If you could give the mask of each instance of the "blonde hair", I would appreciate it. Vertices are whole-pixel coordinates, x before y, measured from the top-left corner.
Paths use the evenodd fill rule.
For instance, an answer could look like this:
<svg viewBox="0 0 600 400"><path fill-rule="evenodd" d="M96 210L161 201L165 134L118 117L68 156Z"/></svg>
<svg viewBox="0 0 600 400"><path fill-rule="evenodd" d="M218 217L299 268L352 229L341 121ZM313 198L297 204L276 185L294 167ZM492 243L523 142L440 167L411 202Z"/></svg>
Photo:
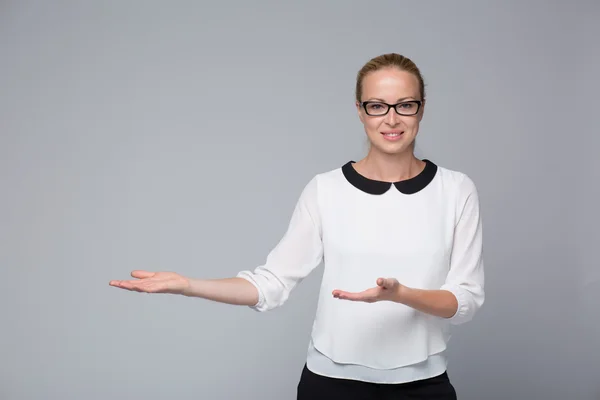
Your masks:
<svg viewBox="0 0 600 400"><path fill-rule="evenodd" d="M387 53L371 59L361 68L357 75L356 84L356 101L361 103L362 91L362 84L364 79L369 73L386 68L394 68L394 67L412 74L418 79L421 100L425 100L425 86L424 81L419 69L413 61L407 57L396 53Z"/></svg>

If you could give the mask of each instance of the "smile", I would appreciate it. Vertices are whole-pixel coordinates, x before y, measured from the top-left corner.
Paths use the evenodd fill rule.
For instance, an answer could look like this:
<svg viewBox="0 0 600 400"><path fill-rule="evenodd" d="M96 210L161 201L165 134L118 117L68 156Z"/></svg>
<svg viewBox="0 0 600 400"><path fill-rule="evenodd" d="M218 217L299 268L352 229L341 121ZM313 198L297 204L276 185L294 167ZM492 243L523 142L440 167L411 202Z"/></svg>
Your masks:
<svg viewBox="0 0 600 400"><path fill-rule="evenodd" d="M402 136L404 132L402 131L390 131L388 132L381 132L382 135L388 140L397 140L402 137Z"/></svg>

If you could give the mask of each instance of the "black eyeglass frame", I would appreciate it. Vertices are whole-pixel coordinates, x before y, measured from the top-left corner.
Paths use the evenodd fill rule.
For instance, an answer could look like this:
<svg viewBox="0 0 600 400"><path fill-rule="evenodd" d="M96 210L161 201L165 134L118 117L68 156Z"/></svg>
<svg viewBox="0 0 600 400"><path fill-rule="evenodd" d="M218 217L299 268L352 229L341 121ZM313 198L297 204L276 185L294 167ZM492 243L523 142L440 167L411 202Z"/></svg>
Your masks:
<svg viewBox="0 0 600 400"><path fill-rule="evenodd" d="M362 108L364 109L366 114L370 116L384 116L388 114L390 109L393 107L397 114L404 116L412 116L416 115L419 111L422 105L422 101L418 100L408 100L404 101L394 104L390 104L379 101L365 101L361 103ZM368 104L379 104L387 106L387 110L382 114L369 114L366 108ZM413 113L408 114L399 112L396 107L403 104L407 104L408 103L417 103L417 110Z"/></svg>

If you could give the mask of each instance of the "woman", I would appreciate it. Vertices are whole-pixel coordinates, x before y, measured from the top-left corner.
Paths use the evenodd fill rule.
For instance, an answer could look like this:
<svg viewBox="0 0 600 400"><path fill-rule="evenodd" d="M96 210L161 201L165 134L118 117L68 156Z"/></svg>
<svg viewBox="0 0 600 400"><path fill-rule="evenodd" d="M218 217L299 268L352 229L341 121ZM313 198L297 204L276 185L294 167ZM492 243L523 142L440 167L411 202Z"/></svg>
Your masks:
<svg viewBox="0 0 600 400"><path fill-rule="evenodd" d="M113 286L141 292L181 294L230 304L245 305L262 312L283 305L293 288L324 260L324 273L307 358L298 387L298 399L456 399L456 394L446 372L447 362L445 353L449 326L469 321L484 302L484 278L482 252L482 229L477 191L473 181L463 173L439 167L430 160L420 160L414 154L414 146L425 104L424 83L419 70L411 60L399 54L386 54L370 60L358 73L356 85L356 108L370 143L369 152L363 159L314 176L305 187L297 203L286 233L261 266L241 272L232 278L209 280L188 278L171 272L133 271L134 281L110 281Z"/></svg>

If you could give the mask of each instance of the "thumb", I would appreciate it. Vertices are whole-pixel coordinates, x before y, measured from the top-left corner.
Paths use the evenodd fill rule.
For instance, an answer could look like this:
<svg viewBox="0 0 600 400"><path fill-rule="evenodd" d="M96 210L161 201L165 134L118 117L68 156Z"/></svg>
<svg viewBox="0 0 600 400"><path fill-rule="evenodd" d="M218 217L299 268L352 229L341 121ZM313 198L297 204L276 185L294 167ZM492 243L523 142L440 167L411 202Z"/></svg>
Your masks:
<svg viewBox="0 0 600 400"><path fill-rule="evenodd" d="M131 272L131 276L135 278L143 279L145 278L149 278L155 275L155 273L147 271L141 270L135 270Z"/></svg>
<svg viewBox="0 0 600 400"><path fill-rule="evenodd" d="M384 288L391 288L394 284L393 279L387 278L379 278L377 281L377 285Z"/></svg>

